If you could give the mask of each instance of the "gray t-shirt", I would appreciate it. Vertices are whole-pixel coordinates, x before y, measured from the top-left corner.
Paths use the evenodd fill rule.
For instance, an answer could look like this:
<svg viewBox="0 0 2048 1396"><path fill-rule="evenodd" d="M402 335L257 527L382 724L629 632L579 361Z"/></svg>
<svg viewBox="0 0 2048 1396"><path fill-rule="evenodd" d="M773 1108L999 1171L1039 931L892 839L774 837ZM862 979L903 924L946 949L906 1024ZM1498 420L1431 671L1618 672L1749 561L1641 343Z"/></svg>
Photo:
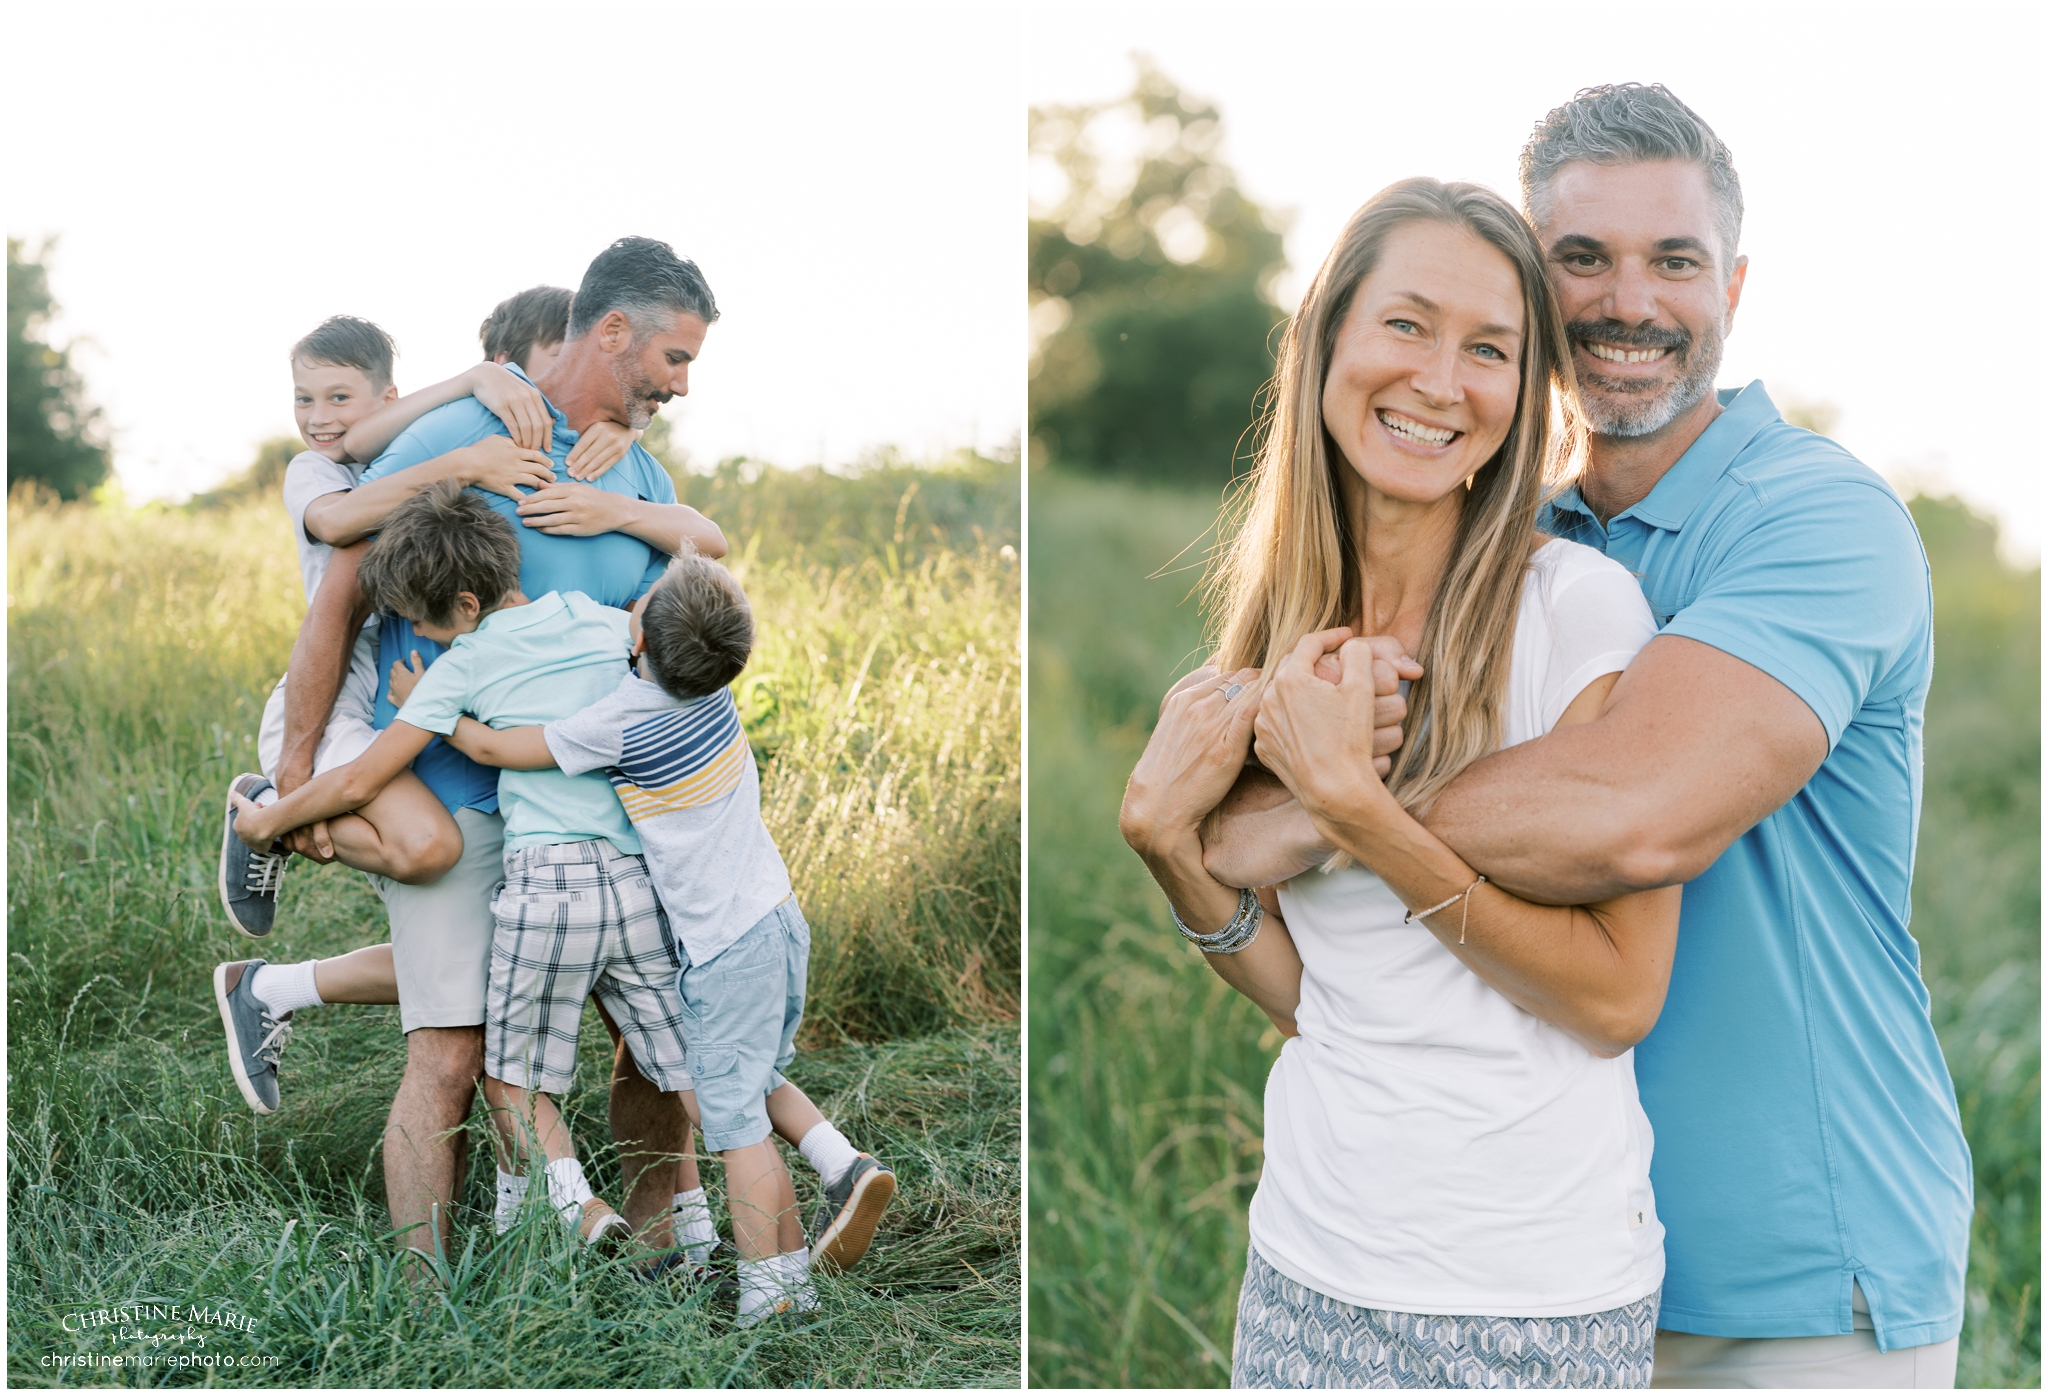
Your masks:
<svg viewBox="0 0 2048 1396"><path fill-rule="evenodd" d="M637 675L628 675L612 694L544 728L545 739L561 770L570 776L604 768L640 839L648 867L672 928L694 964L708 963L793 892L787 870L761 817L758 777L750 748L729 689L685 703Z"/></svg>
<svg viewBox="0 0 2048 1396"><path fill-rule="evenodd" d="M283 486L283 500L292 522L294 538L297 545L306 601L310 605L333 553L333 547L307 534L305 512L314 500L327 494L355 489L364 469L364 465L338 463L315 451L307 450L298 454L288 463Z"/></svg>

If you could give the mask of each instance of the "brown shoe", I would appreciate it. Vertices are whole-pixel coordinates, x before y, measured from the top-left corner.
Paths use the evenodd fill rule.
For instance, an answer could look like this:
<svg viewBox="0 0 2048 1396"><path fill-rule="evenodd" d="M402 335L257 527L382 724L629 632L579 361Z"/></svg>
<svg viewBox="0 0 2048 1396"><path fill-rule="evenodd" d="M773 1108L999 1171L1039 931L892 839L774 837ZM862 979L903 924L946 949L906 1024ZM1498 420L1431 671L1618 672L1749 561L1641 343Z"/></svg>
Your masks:
<svg viewBox="0 0 2048 1396"><path fill-rule="evenodd" d="M575 1231L585 1245L594 1248L614 1245L625 1240L630 1235L630 1227L625 1218L601 1199L593 1197L581 1204Z"/></svg>

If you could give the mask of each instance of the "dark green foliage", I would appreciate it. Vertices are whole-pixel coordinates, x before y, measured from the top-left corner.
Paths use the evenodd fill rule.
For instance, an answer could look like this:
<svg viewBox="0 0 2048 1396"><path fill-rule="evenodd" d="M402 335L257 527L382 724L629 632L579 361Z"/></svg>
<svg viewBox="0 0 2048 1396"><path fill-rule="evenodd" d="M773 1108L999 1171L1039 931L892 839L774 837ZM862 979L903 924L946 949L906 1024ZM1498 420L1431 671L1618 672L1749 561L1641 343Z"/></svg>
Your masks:
<svg viewBox="0 0 2048 1396"><path fill-rule="evenodd" d="M1254 414L1254 401L1274 369L1268 339L1282 317L1270 294L1271 279L1285 266L1281 234L1270 217L1241 193L1216 154L1222 132L1217 108L1187 97L1142 59L1132 94L1117 103L1032 109L1030 138L1034 155L1057 165L1066 182L1064 197L1029 224L1030 293L1034 326L1045 336L1032 357L1031 429L1034 457L1091 470L1188 482L1227 479ZM1104 131L1120 123L1141 128L1135 174L1125 188L1120 165L1103 157Z"/></svg>
<svg viewBox="0 0 2048 1396"><path fill-rule="evenodd" d="M29 256L18 239L7 240L7 300L8 487L29 480L74 500L106 480L110 464L100 428L99 411L85 401L83 382L71 362L69 348L60 350L45 342L46 324L58 309L49 293L45 264L53 247L48 242Z"/></svg>
<svg viewBox="0 0 2048 1396"><path fill-rule="evenodd" d="M1203 652L1193 587L1219 495L1125 486L1037 471L1032 479L1031 1138L1030 1379L1041 1385L1223 1385L1247 1238L1246 1210L1260 1170L1263 1084L1280 1039L1250 1003L1228 990L1173 932L1161 896L1116 831L1121 788L1156 718L1159 695ZM1926 792L1914 889L1914 930L1975 1163L1978 1210L1973 1231L1959 1385L2039 1385L2039 571L2019 575L1997 562L1992 527L1949 500L1914 501L1936 579L1937 668L1926 726Z"/></svg>

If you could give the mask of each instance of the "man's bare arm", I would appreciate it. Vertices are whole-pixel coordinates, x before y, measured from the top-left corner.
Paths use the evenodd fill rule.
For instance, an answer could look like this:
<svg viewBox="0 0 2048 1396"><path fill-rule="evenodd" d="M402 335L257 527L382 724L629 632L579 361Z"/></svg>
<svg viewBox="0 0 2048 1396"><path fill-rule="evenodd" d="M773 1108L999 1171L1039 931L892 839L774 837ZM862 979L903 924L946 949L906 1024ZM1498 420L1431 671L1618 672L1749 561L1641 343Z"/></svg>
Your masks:
<svg viewBox="0 0 2048 1396"><path fill-rule="evenodd" d="M1801 790L1828 754L1826 731L1813 711L1789 689L1759 669L1708 645L1675 635L1654 638L1622 674L1597 719L1510 748L1469 766L1439 797L1423 823L1493 882L1529 900L1558 905L1587 904L1696 878L1735 840Z"/></svg>
<svg viewBox="0 0 2048 1396"><path fill-rule="evenodd" d="M286 679L284 743L276 783L280 794L288 794L311 778L315 754L347 671L356 636L370 613L359 584L358 569L367 543L335 550L295 641ZM317 857L311 830L297 830L286 841L302 855Z"/></svg>
<svg viewBox="0 0 2048 1396"><path fill-rule="evenodd" d="M1203 828L1203 862L1210 874L1228 887L1269 887L1288 880L1324 863L1337 851L1316 828L1312 819L1276 776L1261 767L1248 765Z"/></svg>

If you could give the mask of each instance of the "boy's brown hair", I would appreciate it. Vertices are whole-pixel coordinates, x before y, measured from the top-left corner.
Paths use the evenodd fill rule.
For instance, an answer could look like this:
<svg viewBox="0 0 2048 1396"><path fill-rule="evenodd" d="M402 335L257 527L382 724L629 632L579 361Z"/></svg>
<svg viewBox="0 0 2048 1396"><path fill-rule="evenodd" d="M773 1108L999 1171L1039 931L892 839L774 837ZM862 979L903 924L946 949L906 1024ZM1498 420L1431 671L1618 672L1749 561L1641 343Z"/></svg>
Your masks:
<svg viewBox="0 0 2048 1396"><path fill-rule="evenodd" d="M651 590L639 620L655 682L673 697L687 702L729 686L747 664L754 638L754 622L749 601L736 579L725 568L693 551L678 556Z"/></svg>
<svg viewBox="0 0 2048 1396"><path fill-rule="evenodd" d="M374 323L352 316L338 315L329 318L291 347L289 360L359 369L369 379L375 392L381 393L392 384L396 346L388 333Z"/></svg>
<svg viewBox="0 0 2048 1396"><path fill-rule="evenodd" d="M569 289L539 285L501 301L481 325L478 334L486 359L494 359L501 353L524 369L533 348L557 345L565 340L573 295Z"/></svg>
<svg viewBox="0 0 2048 1396"><path fill-rule="evenodd" d="M429 485L396 509L362 559L358 576L365 596L377 609L442 627L455 620L458 594L469 591L484 611L492 610L518 589L521 546L513 526L481 498L449 479Z"/></svg>

